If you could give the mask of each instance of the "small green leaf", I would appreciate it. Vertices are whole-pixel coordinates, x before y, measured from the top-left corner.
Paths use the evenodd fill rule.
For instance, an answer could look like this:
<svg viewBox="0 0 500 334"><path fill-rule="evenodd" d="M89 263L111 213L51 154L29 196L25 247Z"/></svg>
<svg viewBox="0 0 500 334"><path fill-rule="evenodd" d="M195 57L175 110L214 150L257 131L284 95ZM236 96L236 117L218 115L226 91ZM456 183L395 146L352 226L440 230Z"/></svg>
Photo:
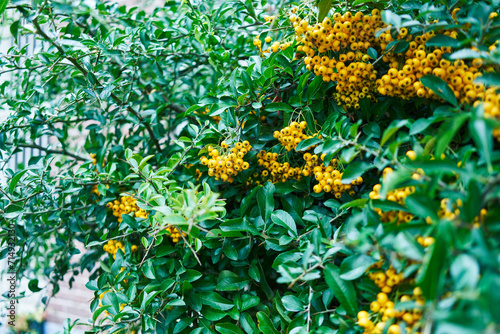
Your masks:
<svg viewBox="0 0 500 334"><path fill-rule="evenodd" d="M265 106L265 110L269 112L279 111L288 112L293 112L293 108L291 107L287 104L283 102L274 102Z"/></svg>
<svg viewBox="0 0 500 334"><path fill-rule="evenodd" d="M489 172L493 172L492 163L493 137L491 134L492 130L490 126L487 123L484 118L479 117L475 117L469 124L469 130L472 137L476 145L479 149L483 158L484 158L487 164ZM480 104L478 108L479 115L484 113L484 105Z"/></svg>
<svg viewBox="0 0 500 334"><path fill-rule="evenodd" d="M462 49L455 52L448 57L451 59L467 59L480 58L481 56L482 55L478 52L471 49Z"/></svg>
<svg viewBox="0 0 500 334"><path fill-rule="evenodd" d="M202 304L209 306L217 310L226 311L234 307L234 304L230 301L220 296L218 293L214 292L200 292L198 295L201 300Z"/></svg>
<svg viewBox="0 0 500 334"><path fill-rule="evenodd" d="M0 15L2 15L6 9L9 2L9 0L0 0Z"/></svg>
<svg viewBox="0 0 500 334"><path fill-rule="evenodd" d="M426 47L446 47L457 48L461 46L461 44L458 40L448 36L444 35L436 35L430 39L425 43Z"/></svg>
<svg viewBox="0 0 500 334"><path fill-rule="evenodd" d="M263 218L264 222L268 221L274 209L274 196L273 196L275 189L274 185L270 182L266 182L266 184L258 190L257 195L257 199L258 205L260 209L262 218Z"/></svg>
<svg viewBox="0 0 500 334"><path fill-rule="evenodd" d="M444 122L441 126L438 133L435 151L435 156L440 157L442 153L444 153L450 143L454 138L456 134L460 129L469 117L469 113L463 113L465 114L460 114L453 117Z"/></svg>
<svg viewBox="0 0 500 334"><path fill-rule="evenodd" d="M257 312L258 327L263 334L280 334L280 333L274 326L274 325L271 320L266 313L262 312Z"/></svg>
<svg viewBox="0 0 500 334"><path fill-rule="evenodd" d="M244 334L244 332L237 326L233 324L229 323L221 323L215 325L215 328L219 333L224 334Z"/></svg>
<svg viewBox="0 0 500 334"><path fill-rule="evenodd" d="M22 177L28 170L26 169L20 171L13 176L9 184L9 190L11 194L13 193L18 183Z"/></svg>
<svg viewBox="0 0 500 334"><path fill-rule="evenodd" d="M362 276L370 266L376 262L376 260L369 256L364 254L355 254L348 257L342 261L340 269L340 278L344 280L354 280Z"/></svg>
<svg viewBox="0 0 500 334"><path fill-rule="evenodd" d="M301 141L294 150L298 152L306 150L312 146L316 145L324 141L321 140L316 137L314 137L312 138L306 139Z"/></svg>
<svg viewBox="0 0 500 334"><path fill-rule="evenodd" d="M488 86L500 86L500 74L498 73L483 73L482 76L478 76L475 80L474 78L474 83L482 83Z"/></svg>
<svg viewBox="0 0 500 334"><path fill-rule="evenodd" d="M455 106L459 105L458 104L457 100L453 91L447 82L440 78L436 76L432 75L424 75L420 80L422 84L426 87L430 89L438 96Z"/></svg>
<svg viewBox="0 0 500 334"><path fill-rule="evenodd" d="M362 175L368 170L375 167L374 165L363 161L358 161L360 162L355 162L348 164L342 175L342 180L341 180L343 184L348 184Z"/></svg>
<svg viewBox="0 0 500 334"><path fill-rule="evenodd" d="M318 22L321 22L327 15L332 6L332 4L333 0L320 0L317 6L318 6Z"/></svg>
<svg viewBox="0 0 500 334"><path fill-rule="evenodd" d="M380 145L383 146L401 127L405 126L408 122L408 120L394 120L384 132L381 141Z"/></svg>
<svg viewBox="0 0 500 334"><path fill-rule="evenodd" d="M335 298L336 298L350 316L355 317L358 311L358 306L356 292L354 286L352 282L343 280L340 276L340 272L339 268L332 264L327 264L324 271L326 282L329 287L334 293Z"/></svg>
<svg viewBox="0 0 500 334"><path fill-rule="evenodd" d="M300 299L293 295L286 295L282 297L282 301L283 305L287 311L294 312L300 312L304 310L304 306Z"/></svg>
<svg viewBox="0 0 500 334"><path fill-rule="evenodd" d="M38 285L39 282L38 279L33 279L29 281L28 286L29 290L33 292L37 292L42 290L42 288L39 288Z"/></svg>
<svg viewBox="0 0 500 334"><path fill-rule="evenodd" d="M287 229L288 230L290 235L294 237L297 237L297 229L296 224L294 220L290 214L282 210L275 210L271 215L271 219L274 223L283 227Z"/></svg>
<svg viewBox="0 0 500 334"><path fill-rule="evenodd" d="M373 48L371 47L367 49L367 53L373 60L377 59L378 55L376 50ZM366 2L370 2L374 0L365 0ZM358 0L355 2L357 2L361 0ZM362 1L364 0L362 0L360 1Z"/></svg>

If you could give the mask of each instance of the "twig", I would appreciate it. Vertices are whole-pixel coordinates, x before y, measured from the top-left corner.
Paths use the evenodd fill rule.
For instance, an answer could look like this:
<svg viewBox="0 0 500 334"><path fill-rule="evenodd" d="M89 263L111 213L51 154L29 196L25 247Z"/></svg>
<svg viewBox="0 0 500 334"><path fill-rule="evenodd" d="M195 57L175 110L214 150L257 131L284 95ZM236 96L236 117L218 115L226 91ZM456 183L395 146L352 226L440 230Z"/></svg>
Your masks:
<svg viewBox="0 0 500 334"><path fill-rule="evenodd" d="M45 39L59 51L59 53L72 63L85 77L89 73L78 63L77 59L71 56L67 56L63 47L57 43L46 34L41 28L38 22L38 17L35 17L32 21L36 29L37 33ZM126 106L127 111L133 114L145 127L155 145L157 150L161 152L161 147L150 125L143 120L145 119L130 106ZM111 93L110 96L117 105L122 106L124 105L122 100L113 93Z"/></svg>
<svg viewBox="0 0 500 334"><path fill-rule="evenodd" d="M184 242L189 248L193 254L197 261L200 266L202 265L202 264L198 256L192 247L188 242L182 233L182 231L179 231L182 238Z"/></svg>
<svg viewBox="0 0 500 334"><path fill-rule="evenodd" d="M301 279L306 275L315 269L319 267L321 267L324 265L320 262L305 271L299 276L296 278L289 284L288 289L290 289Z"/></svg>
<svg viewBox="0 0 500 334"><path fill-rule="evenodd" d="M197 140L202 133L205 128L205 126L203 126L200 130L196 137L193 140L191 144L188 148L186 148L178 161L172 168L172 169L166 176L167 179L171 176L178 166L180 164L181 164L184 158L188 151L190 151L194 146Z"/></svg>
<svg viewBox="0 0 500 334"><path fill-rule="evenodd" d="M84 161L86 161L91 160L79 156L68 151L64 149L62 150L55 150L46 148L36 144L17 144L17 147L32 148L41 150L47 153L48 154L59 154L69 156L77 160Z"/></svg>

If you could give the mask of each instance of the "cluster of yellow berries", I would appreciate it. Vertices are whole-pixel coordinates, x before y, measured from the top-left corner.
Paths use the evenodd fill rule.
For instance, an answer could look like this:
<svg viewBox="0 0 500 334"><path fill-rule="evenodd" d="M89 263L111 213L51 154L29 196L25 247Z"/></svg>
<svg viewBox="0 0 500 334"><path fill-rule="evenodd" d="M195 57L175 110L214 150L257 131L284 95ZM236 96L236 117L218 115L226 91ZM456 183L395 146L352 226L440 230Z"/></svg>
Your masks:
<svg viewBox="0 0 500 334"><path fill-rule="evenodd" d="M339 52L342 48L353 51L362 50L366 50L374 45L375 37L375 32L377 28L386 26L382 20L378 9L373 9L371 15L360 12L353 14L348 11L343 14L336 13L330 18L326 17L322 22L312 26L305 19L301 19L294 14L289 15L289 20L295 29L296 39L302 45L302 49L310 58L316 54L315 48L319 54L329 51Z"/></svg>
<svg viewBox="0 0 500 334"><path fill-rule="evenodd" d="M328 81L332 80L337 82L336 89L337 93L334 93L334 98L338 105L345 105L347 109L352 107L356 109L360 108L359 100L366 98L372 101L376 101L373 93L375 90L375 84L377 76L377 71L374 70L372 64L366 62L354 61L347 65L342 61L336 62L337 73L332 73L328 79L323 76L323 81ZM343 60L343 56L351 59L344 54L339 57ZM322 70L321 66L318 72L322 74ZM347 55L354 54L353 52L348 52ZM357 53L358 57L361 53Z"/></svg>
<svg viewBox="0 0 500 334"><path fill-rule="evenodd" d="M276 16L273 15L273 16L264 15L264 18L265 22L269 22L272 23L275 19L276 21Z"/></svg>
<svg viewBox="0 0 500 334"><path fill-rule="evenodd" d="M170 239L171 237L172 242L177 243L178 243L181 237L181 232L184 237L187 235L187 234L174 226L170 225L167 225L166 229L169 233Z"/></svg>
<svg viewBox="0 0 500 334"><path fill-rule="evenodd" d="M460 214L460 207L462 207L463 203L461 199L457 199L454 203L450 203L450 199L446 198L441 200L440 204L440 208L438 211L438 216L440 219L453 220ZM484 222L484 220L489 211L484 208L480 210L479 216L475 217L473 223L475 227L479 227L480 223ZM433 222L432 221L429 216L426 220L429 223Z"/></svg>
<svg viewBox="0 0 500 334"><path fill-rule="evenodd" d="M280 144L288 151L296 148L299 143L303 140L308 139L313 137L304 133L304 131L307 127L307 122L303 121L299 123L294 121L288 126L284 128L279 131L274 131L273 137L279 140Z"/></svg>
<svg viewBox="0 0 500 334"><path fill-rule="evenodd" d="M282 42L276 41L266 49L262 51L262 43L260 39L260 35L259 35L255 37L253 41L253 45L257 47L261 53L270 53L270 52L274 53L279 51L280 50L284 50L291 46L292 42L290 41L286 42ZM276 16L269 16L265 15L264 18L265 22L272 23L276 20ZM264 39L267 44L271 43L272 39L269 35Z"/></svg>
<svg viewBox="0 0 500 334"><path fill-rule="evenodd" d="M400 284L404 279L403 273L397 273L395 269L391 267L384 272L383 271L373 272L369 273L368 276L381 290L384 293L391 293L394 287ZM376 268L377 266L373 266Z"/></svg>
<svg viewBox="0 0 500 334"><path fill-rule="evenodd" d="M417 241L421 246L425 248L430 246L431 245L435 242L435 239L432 237L425 237L419 236L418 238L417 236Z"/></svg>
<svg viewBox="0 0 500 334"><path fill-rule="evenodd" d="M378 208L375 208L375 211L381 216L381 221L385 223L393 221L397 219L398 224L399 223L409 222L413 219L413 215L407 212L400 210L393 210L385 212ZM404 206L406 197L411 194L415 191L415 187L407 187L389 191L386 197L387 200L399 203ZM372 190L369 194L369 199L380 199L381 184L375 184ZM383 178L384 178L394 171L390 167L386 167L383 171ZM416 179L420 177L419 174L415 173L414 178Z"/></svg>
<svg viewBox="0 0 500 334"><path fill-rule="evenodd" d="M473 83L474 79L482 74L478 71L482 63L481 59L475 59L468 67L463 60L457 60L453 63L445 59L440 58L443 52L440 48L430 52L425 52L425 45L422 49L414 49L415 57L407 59L405 64L399 71L397 67L391 67L386 75L376 81L378 92L383 95L392 96L396 96L405 99L410 99L416 96L423 98L440 99L433 91L425 87L420 80L423 76L431 74L442 79L447 82L454 93L455 97L463 103L471 103L475 100L484 96L484 85L480 83ZM417 45L410 43L410 48Z"/></svg>
<svg viewBox="0 0 500 334"><path fill-rule="evenodd" d="M96 154L92 153L89 154L92 160L92 164L95 165L97 164Z"/></svg>
<svg viewBox="0 0 500 334"><path fill-rule="evenodd" d="M485 117L494 118L500 121L500 93L498 93L498 87L492 88L486 90L484 94L484 111ZM493 129L493 135L500 143L500 128ZM477 106L481 101L476 101L473 106Z"/></svg>
<svg viewBox="0 0 500 334"><path fill-rule="evenodd" d="M96 183L95 185L93 185L91 193L96 194L98 196L100 196L101 195L98 189L98 187Z"/></svg>
<svg viewBox="0 0 500 334"><path fill-rule="evenodd" d="M141 209L136 205L137 201L135 198L128 196L122 196L119 200L115 200L106 204L107 207L112 210L114 216L118 218L118 222L121 223L123 219L122 218L122 214L130 214L133 216L140 218L147 218L147 210Z"/></svg>
<svg viewBox="0 0 500 334"><path fill-rule="evenodd" d="M409 309L396 309L394 301L390 299L387 293L381 292L377 295L377 299L370 304L370 314L366 311L360 311L357 316L359 326L364 328L364 334L380 334L384 333L393 334L420 333L421 325L419 321L422 316L422 310L425 303L423 298L421 288L415 287L412 295L402 295L399 299L400 302L411 302L415 303L416 307Z"/></svg>
<svg viewBox="0 0 500 334"><path fill-rule="evenodd" d="M125 246L122 242L113 240L108 240L108 242L103 246L103 250L111 255L113 255L113 260L114 258L115 260L117 251L120 250L125 254ZM138 248L135 244L131 246L131 252L136 252Z"/></svg>
<svg viewBox="0 0 500 334"><path fill-rule="evenodd" d="M209 159L203 155L200 159L200 162L204 165L208 166L208 175L215 178L215 180L220 180L231 183L234 182L234 177L240 172L249 168L249 163L243 160L245 156L252 148L248 141L238 142L230 149L228 144L224 141L221 144L221 151L211 146L208 147L208 153L211 158Z"/></svg>
<svg viewBox="0 0 500 334"><path fill-rule="evenodd" d="M351 184L346 184L342 183L342 173L337 168L337 159L332 159L327 167L323 164L316 166L311 170L313 171L315 180L319 182L313 186L313 191L316 193L322 193L320 192L330 193L334 194L335 198L340 199L345 191L350 193L348 194L352 196L356 193L352 188L353 185L358 185L362 184L363 180L361 177L359 177L351 182ZM324 160L325 154L321 155L321 160ZM308 157L303 157L307 161Z"/></svg>
<svg viewBox="0 0 500 334"><path fill-rule="evenodd" d="M441 200L440 204L440 208L438 211L438 216L440 219L453 220L460 214L460 209L459 209L463 204L461 199L459 199L454 203L450 203L450 200L447 198Z"/></svg>
<svg viewBox="0 0 500 334"><path fill-rule="evenodd" d="M253 43L261 52L262 53L270 53L270 52L274 53L279 51L280 50L284 50L291 46L293 42L285 42L281 43L278 41L273 42L267 49L263 50L262 49L262 42L260 39L260 35L254 38ZM271 43L272 39L270 36L268 36L264 39L267 44Z"/></svg>
<svg viewBox="0 0 500 334"><path fill-rule="evenodd" d="M260 174L263 183L268 180L273 183L280 182L285 182L292 179L296 180L300 180L302 177L302 168L298 167L293 167L287 162L281 163L278 161L279 155L278 153L273 153L262 150L257 154L257 164L265 169ZM251 185L254 180L253 180L251 177L248 181ZM260 175L256 172L256 175L252 175L256 178ZM260 181L256 181L255 184L260 184Z"/></svg>
<svg viewBox="0 0 500 334"><path fill-rule="evenodd" d="M322 77L325 82L335 81L337 83L334 98L339 105L343 105L347 108L360 108L359 101L366 98L374 101L375 83L377 72L369 62L370 57L362 51L374 46L376 29L386 27L385 23L381 19L379 9L374 9L371 14L364 15L361 11L356 13L347 12L343 14L335 13L332 18L325 18L322 22L311 27L306 20L302 20L292 13L289 18L295 29L296 38L298 42L297 51L305 53L304 63L307 69ZM330 58L325 53L331 51L339 52L342 50L346 50L336 58Z"/></svg>

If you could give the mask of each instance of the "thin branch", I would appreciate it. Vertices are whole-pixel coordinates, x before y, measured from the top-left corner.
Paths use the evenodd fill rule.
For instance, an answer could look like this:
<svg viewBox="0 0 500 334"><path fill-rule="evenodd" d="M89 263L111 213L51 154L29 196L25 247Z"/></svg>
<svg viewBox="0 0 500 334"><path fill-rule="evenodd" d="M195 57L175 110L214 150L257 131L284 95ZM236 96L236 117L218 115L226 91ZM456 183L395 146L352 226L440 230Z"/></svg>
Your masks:
<svg viewBox="0 0 500 334"><path fill-rule="evenodd" d="M58 208L41 211L31 212L24 212L23 215L39 215L47 213L55 212L59 211L62 212L69 211L73 212L75 211L84 210L92 207L95 205L88 205L86 206L79 207L73 208Z"/></svg>
<svg viewBox="0 0 500 334"><path fill-rule="evenodd" d="M36 29L37 33L45 39L59 51L59 53L72 63L85 77L89 72L78 63L77 59L71 56L67 56L63 47L57 43L44 32L40 26L38 22L38 16L32 20L32 21ZM149 134L150 138L154 143L158 151L161 151L161 147L158 140L155 135L150 125L146 122L145 122L143 117L130 106L126 106L127 111L133 114L144 125L146 129ZM110 96L117 105L122 106L124 105L122 100L113 93L112 92Z"/></svg>
<svg viewBox="0 0 500 334"><path fill-rule="evenodd" d="M58 154L68 156L80 161L88 161L91 159L84 158L68 151L64 149L63 150L59 150L49 149L39 145L35 144L17 144L17 147L30 148L38 149L47 153L48 154Z"/></svg>
<svg viewBox="0 0 500 334"><path fill-rule="evenodd" d="M167 179L171 176L178 166L182 163L184 158L187 153L188 152L194 147L197 140L202 133L205 128L205 126L203 126L200 130L196 137L193 140L190 146L184 150L184 151L180 158L172 168L172 169L166 176Z"/></svg>

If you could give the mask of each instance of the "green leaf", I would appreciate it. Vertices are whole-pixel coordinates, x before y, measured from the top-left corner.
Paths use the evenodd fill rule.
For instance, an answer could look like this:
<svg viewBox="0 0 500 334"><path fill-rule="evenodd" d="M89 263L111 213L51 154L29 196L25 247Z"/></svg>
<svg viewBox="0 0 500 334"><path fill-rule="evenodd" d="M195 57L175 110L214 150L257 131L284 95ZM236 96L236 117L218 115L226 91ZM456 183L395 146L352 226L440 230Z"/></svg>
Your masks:
<svg viewBox="0 0 500 334"><path fill-rule="evenodd" d="M170 300L166 305L168 307L181 306L185 306L186 304L183 300L179 299L172 299L174 300Z"/></svg>
<svg viewBox="0 0 500 334"><path fill-rule="evenodd" d="M440 157L442 153L444 153L446 149L450 143L454 138L459 129L463 126L464 122L471 116L467 113L463 113L465 114L460 114L453 117L444 122L441 126L438 133L435 151L435 156Z"/></svg>
<svg viewBox="0 0 500 334"><path fill-rule="evenodd" d="M434 221L438 220L437 212L439 208L437 208L433 201L429 201L429 197L425 195L416 194L412 194L405 199L405 203L408 208L409 212L425 220L428 216Z"/></svg>
<svg viewBox="0 0 500 334"><path fill-rule="evenodd" d="M438 96L457 107L458 103L453 91L447 82L440 78L436 76L432 75L424 75L420 80L422 84L426 87L430 89Z"/></svg>
<svg viewBox="0 0 500 334"><path fill-rule="evenodd" d="M429 127L436 119L435 117L431 117L429 118L420 118L418 119L411 125L409 134L411 135L415 135L420 133Z"/></svg>
<svg viewBox="0 0 500 334"><path fill-rule="evenodd" d="M294 150L298 152L306 150L312 146L316 145L324 141L321 140L316 137L314 137L312 138L306 139L301 141Z"/></svg>
<svg viewBox="0 0 500 334"><path fill-rule="evenodd" d="M482 55L478 52L471 49L462 49L455 52L448 57L451 59L467 59L480 58L481 56Z"/></svg>
<svg viewBox="0 0 500 334"><path fill-rule="evenodd" d="M282 210L275 210L271 215L271 219L274 223L283 227L287 229L288 230L290 235L294 237L297 237L297 229L296 224L294 220L290 214Z"/></svg>
<svg viewBox="0 0 500 334"><path fill-rule="evenodd" d="M351 281L346 281L340 278L340 272L339 268L332 264L327 264L324 271L326 283L333 292L335 297L344 308L350 316L355 317L358 311L358 306L356 292L354 286Z"/></svg>
<svg viewBox="0 0 500 334"><path fill-rule="evenodd" d="M253 334L258 333L258 329L253 319L248 313L244 312L245 313L241 313L240 318L241 325L247 334Z"/></svg>
<svg viewBox="0 0 500 334"><path fill-rule="evenodd" d="M149 259L149 260L145 262L142 268L142 271L144 275L148 278L153 279L155 279L154 267L151 259Z"/></svg>
<svg viewBox="0 0 500 334"><path fill-rule="evenodd" d="M493 137L491 134L492 130L490 126L489 127L485 120L486 119L477 117L472 120L469 124L469 130L472 137L476 145L479 149L483 158L484 158L487 164L489 172L491 173L493 172L492 163L492 156L491 158L493 147ZM484 110L484 105L480 104L478 108L481 115Z"/></svg>
<svg viewBox="0 0 500 334"><path fill-rule="evenodd" d="M397 54L397 53L401 53L407 50L409 46L409 42L407 41L402 40L397 43L393 50L393 52Z"/></svg>
<svg viewBox="0 0 500 334"><path fill-rule="evenodd" d="M341 210L352 207L364 207L365 205L368 201L368 199L358 199L345 203L339 207L339 210Z"/></svg>
<svg viewBox="0 0 500 334"><path fill-rule="evenodd" d="M470 289L474 289L477 285L480 275L480 270L479 265L476 259L471 256L467 254L459 254L453 261L450 268L450 274L453 279L456 290Z"/></svg>
<svg viewBox="0 0 500 334"><path fill-rule="evenodd" d="M26 169L24 170L22 170L15 174L12 178L9 185L9 190L11 194L13 193L18 183L22 177L28 170Z"/></svg>
<svg viewBox="0 0 500 334"><path fill-rule="evenodd" d="M332 4L333 0L320 0L317 6L318 6L318 22L322 22L323 20L327 15L332 6Z"/></svg>
<svg viewBox="0 0 500 334"><path fill-rule="evenodd" d="M461 46L461 44L458 40L448 36L444 35L436 35L430 39L425 43L426 47L446 47L457 48Z"/></svg>
<svg viewBox="0 0 500 334"><path fill-rule="evenodd" d="M274 196L273 196L275 189L274 185L270 182L266 182L266 184L258 190L257 195L257 200L261 213L261 217L263 218L264 222L268 221L274 209Z"/></svg>
<svg viewBox="0 0 500 334"><path fill-rule="evenodd" d="M412 260L421 261L424 255L421 247L416 241L415 237L411 235L408 232L405 231L398 233L393 243L394 245L394 249L399 253L403 255L407 258Z"/></svg>
<svg viewBox="0 0 500 334"><path fill-rule="evenodd" d="M236 291L241 290L247 286L249 282L249 280L248 279L237 277L229 276L223 278L217 283L216 290L219 291Z"/></svg>
<svg viewBox="0 0 500 334"><path fill-rule="evenodd" d="M29 281L28 286L29 290L33 292L37 292L42 290L42 288L39 288L38 285L39 282L38 279L33 279Z"/></svg>
<svg viewBox="0 0 500 334"><path fill-rule="evenodd" d="M258 326L259 330L264 334L280 334L280 333L274 326L274 325L271 320L266 313L262 312L258 312L257 314Z"/></svg>
<svg viewBox="0 0 500 334"><path fill-rule="evenodd" d="M234 304L230 301L220 296L218 293L214 292L201 292L197 294L201 300L202 304L205 305L209 306L217 310L226 311L234 307Z"/></svg>
<svg viewBox="0 0 500 334"><path fill-rule="evenodd" d="M474 83L482 83L488 86L500 86L500 74L498 73L483 73L482 76L478 76L474 81Z"/></svg>
<svg viewBox="0 0 500 334"><path fill-rule="evenodd" d="M0 0L0 15L2 15L6 9L9 2L9 0Z"/></svg>
<svg viewBox="0 0 500 334"><path fill-rule="evenodd" d="M380 145L383 146L401 127L405 126L408 122L408 120L394 120L384 132L381 141Z"/></svg>
<svg viewBox="0 0 500 334"><path fill-rule="evenodd" d="M373 60L377 59L378 53L377 55L377 51L373 48L371 47L367 49L367 53ZM363 1L370 2L375 0L356 0L354 4L352 5L354 5L359 1Z"/></svg>
<svg viewBox="0 0 500 334"><path fill-rule="evenodd" d="M348 184L362 175L368 170L375 167L373 164L362 161L358 162L355 162L348 164L342 175L342 180L341 180L343 184Z"/></svg>
<svg viewBox="0 0 500 334"><path fill-rule="evenodd" d="M400 16L388 10L384 10L381 15L384 22L388 24L392 24L395 28L399 28L401 26L402 20Z"/></svg>
<svg viewBox="0 0 500 334"><path fill-rule="evenodd" d="M274 102L265 106L265 110L269 112L279 111L288 112L293 112L293 108L291 107L287 104L283 102Z"/></svg>
<svg viewBox="0 0 500 334"><path fill-rule="evenodd" d="M306 95L307 101L312 101L313 99L313 97L321 86L321 85L323 82L323 80L321 76L316 76L311 82L308 87Z"/></svg>
<svg viewBox="0 0 500 334"><path fill-rule="evenodd" d="M417 284L422 290L423 294L430 302L439 296L444 283L447 257L448 253L447 237L443 236L446 232L446 225L450 223L441 221L438 225L438 233L433 244L428 249L416 278Z"/></svg>
<svg viewBox="0 0 500 334"><path fill-rule="evenodd" d="M255 296L247 295L249 294L246 294L242 295L242 300L241 307L240 311L244 311L251 308L256 306L259 305L260 301L259 297Z"/></svg>
<svg viewBox="0 0 500 334"><path fill-rule="evenodd" d="M237 326L233 324L229 323L221 323L215 325L215 328L219 333L224 334L244 334L244 332Z"/></svg>
<svg viewBox="0 0 500 334"><path fill-rule="evenodd" d="M286 295L282 297L282 301L283 305L287 311L294 312L300 312L304 310L304 306L300 299L293 295Z"/></svg>
<svg viewBox="0 0 500 334"><path fill-rule="evenodd" d="M348 257L342 261L340 269L340 278L343 280L354 280L362 276L370 266L376 262L373 258L367 255L363 254L355 254Z"/></svg>

